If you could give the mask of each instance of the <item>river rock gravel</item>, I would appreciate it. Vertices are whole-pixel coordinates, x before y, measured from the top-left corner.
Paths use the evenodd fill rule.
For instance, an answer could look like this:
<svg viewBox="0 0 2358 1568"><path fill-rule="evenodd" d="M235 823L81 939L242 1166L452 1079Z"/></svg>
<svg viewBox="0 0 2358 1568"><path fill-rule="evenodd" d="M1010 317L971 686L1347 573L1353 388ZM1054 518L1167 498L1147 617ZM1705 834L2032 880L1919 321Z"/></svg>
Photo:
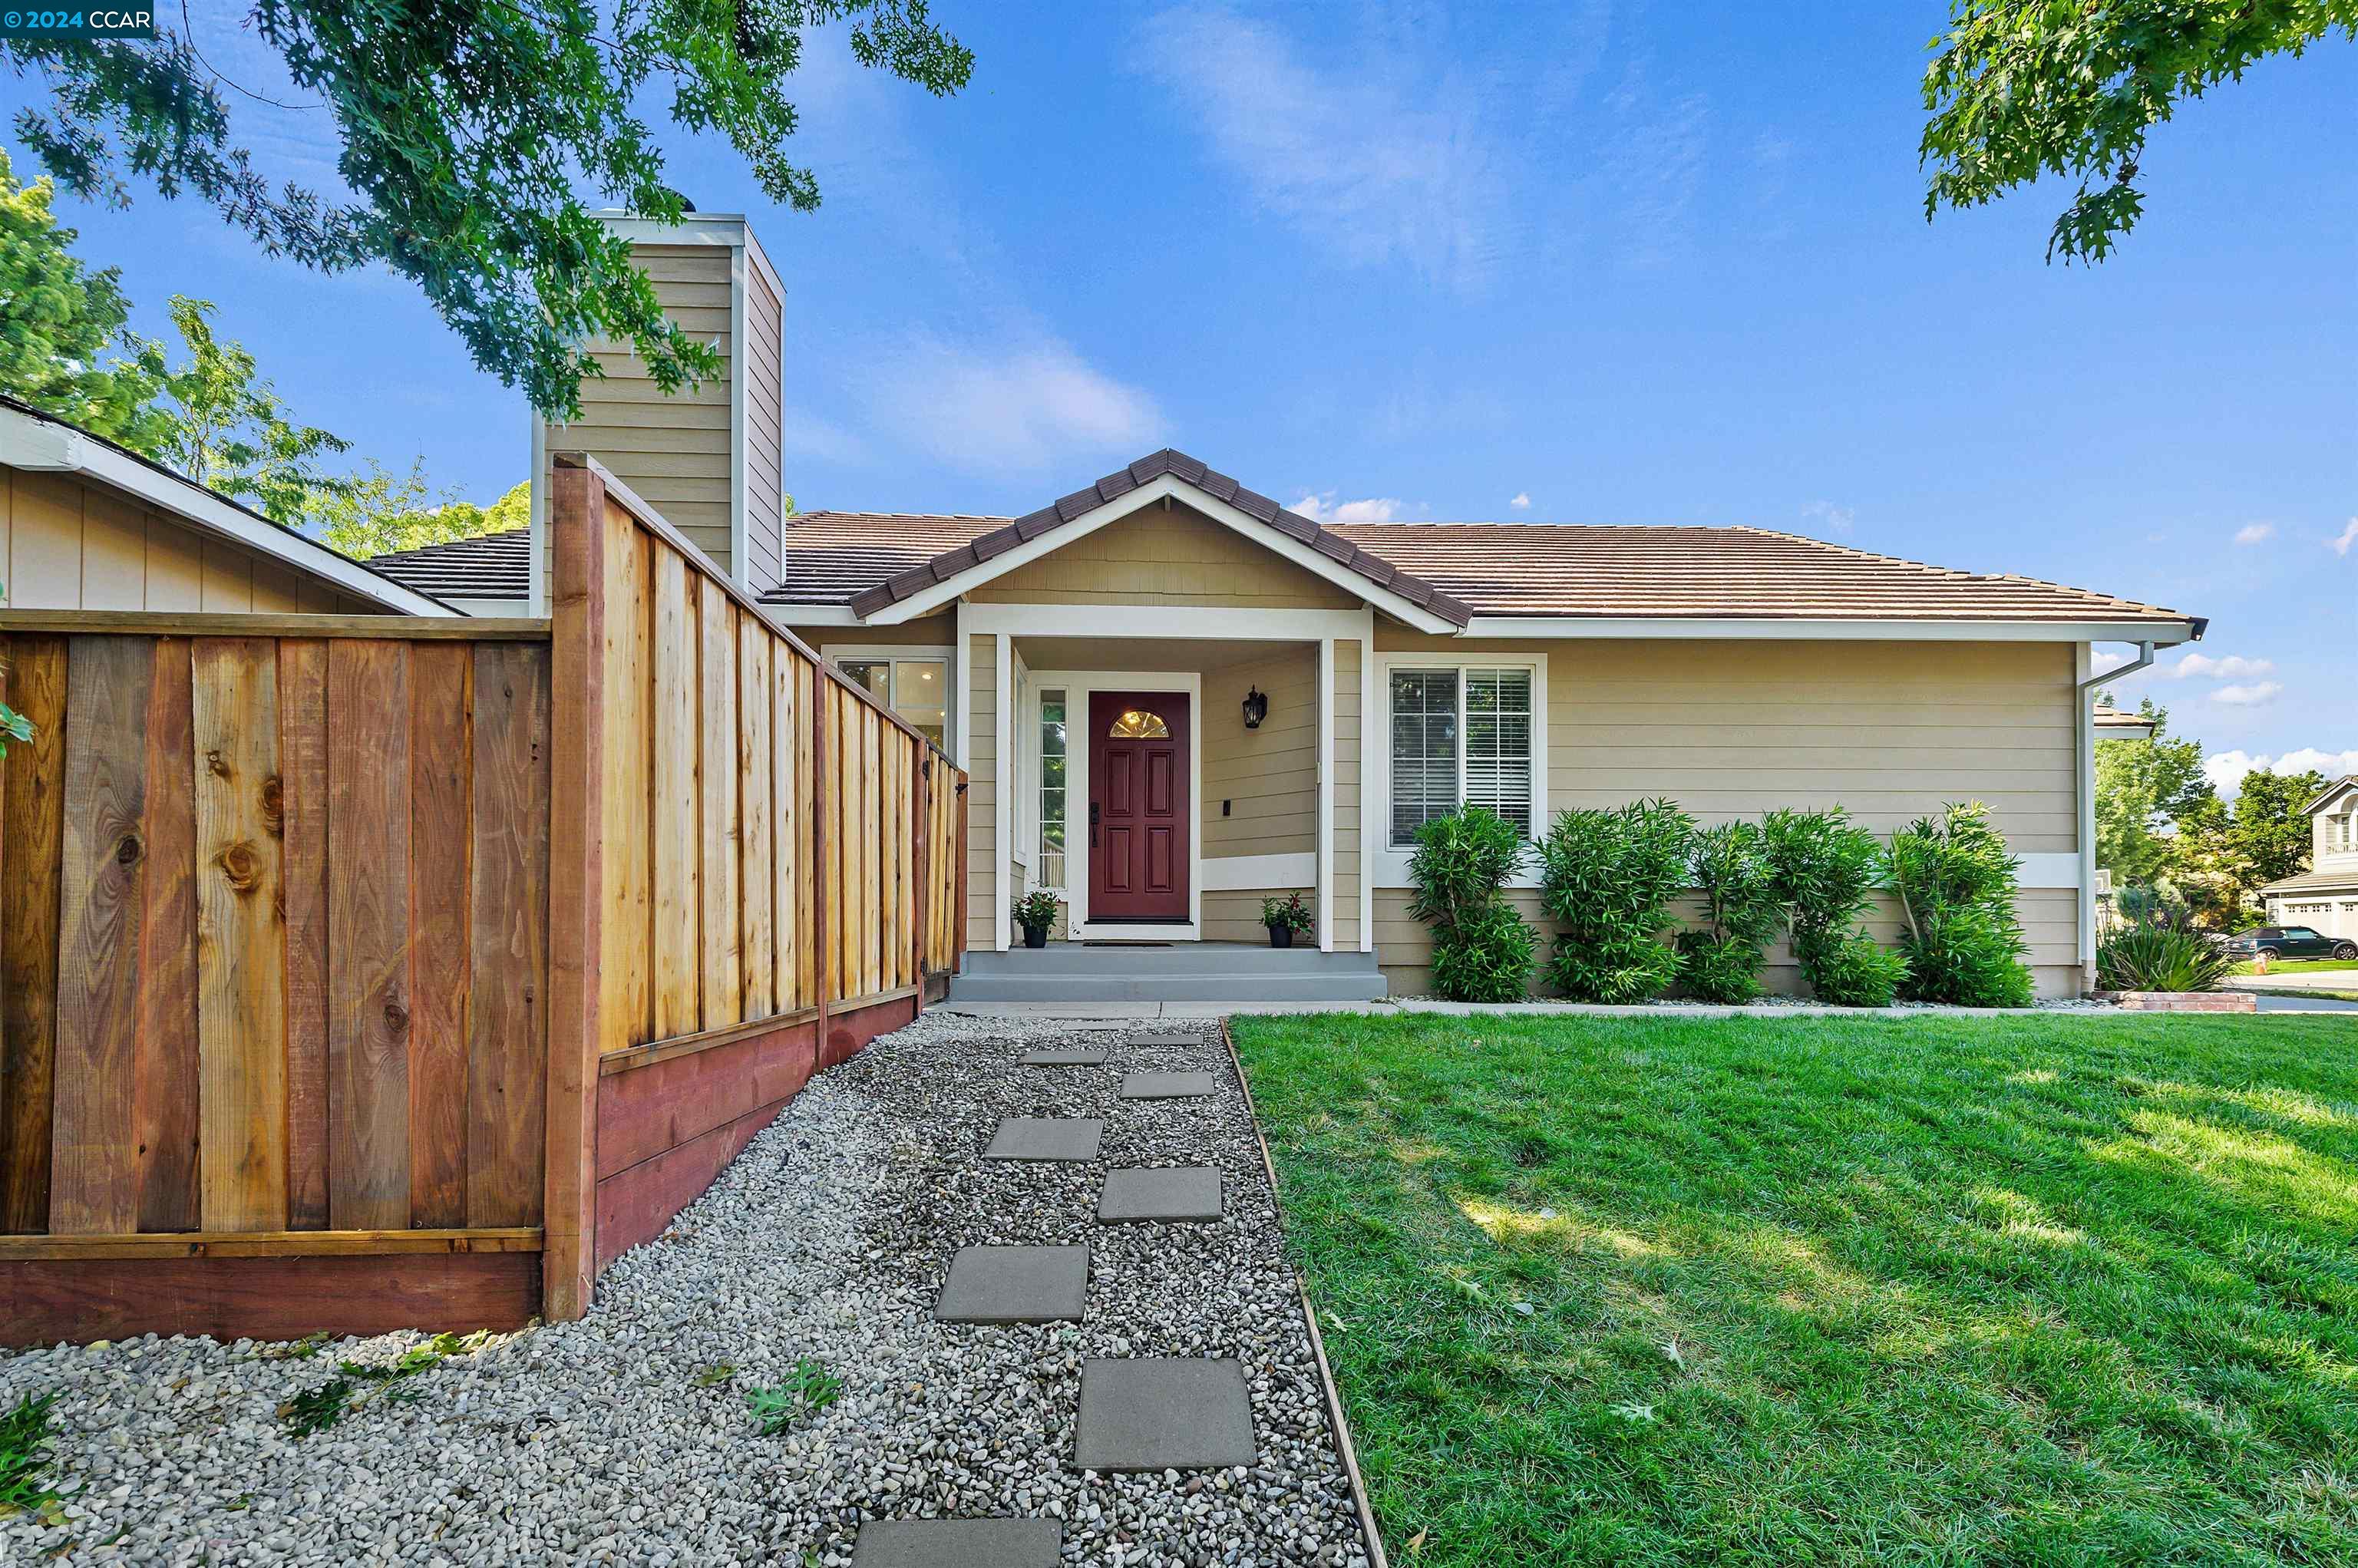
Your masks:
<svg viewBox="0 0 2358 1568"><path fill-rule="evenodd" d="M1126 1027L933 1013L818 1076L664 1236L617 1260L586 1320L495 1337L397 1383L360 1385L362 1402L330 1430L293 1437L280 1408L334 1378L340 1360L386 1366L427 1336L401 1334L312 1348L184 1338L40 1349L0 1359L0 1406L55 1391L61 1516L0 1519L0 1560L160 1563L849 1564L860 1521L879 1518L1044 1515L1064 1520L1065 1563L1363 1565L1368 1562L1246 1107L1213 1021L1186 1021L1187 1045L1130 1046ZM1071 1462L1081 1362L1099 1357L1234 1357L1245 1365L1260 1454L1256 1465L1132 1476L1080 1472ZM932 1300L957 1247L987 1242L1090 1246L1088 1308L1081 1324L970 1327L933 1323ZM1217 1224L1098 1226L1093 1217L1104 1169L1205 1162L1222 1171L1227 1217ZM985 1164L979 1157L1001 1118L1040 1115L1103 1117L1102 1159L1091 1163ZM806 1358L841 1380L836 1401L765 1437L747 1410L748 1390L790 1382ZM1122 1100L1121 1077L1135 1069L1213 1071L1211 1099ZM1108 1045L1104 1067L1022 1068L1015 1057L1038 1044Z"/></svg>

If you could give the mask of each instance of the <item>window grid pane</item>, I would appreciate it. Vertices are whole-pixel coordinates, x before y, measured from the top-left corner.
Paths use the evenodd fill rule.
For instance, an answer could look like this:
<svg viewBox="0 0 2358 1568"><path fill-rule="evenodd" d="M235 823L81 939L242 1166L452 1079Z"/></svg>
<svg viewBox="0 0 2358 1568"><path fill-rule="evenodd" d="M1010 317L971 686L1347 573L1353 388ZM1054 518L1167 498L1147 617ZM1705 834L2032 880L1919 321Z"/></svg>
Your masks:
<svg viewBox="0 0 2358 1568"><path fill-rule="evenodd" d="M1527 838L1531 833L1532 761L1532 680L1531 671L1519 669L1470 669L1465 672L1466 726L1465 802L1487 808L1510 823Z"/></svg>
<svg viewBox="0 0 2358 1568"><path fill-rule="evenodd" d="M1065 827L1066 755L1065 694L1060 688L1042 691L1040 704L1039 834L1035 875L1036 885L1050 890L1062 890L1065 884Z"/></svg>
<svg viewBox="0 0 2358 1568"><path fill-rule="evenodd" d="M1454 670L1401 670L1393 672L1390 686L1392 797L1390 810L1390 842L1397 848L1413 847L1416 831L1427 821L1455 810L1458 802L1458 673Z"/></svg>

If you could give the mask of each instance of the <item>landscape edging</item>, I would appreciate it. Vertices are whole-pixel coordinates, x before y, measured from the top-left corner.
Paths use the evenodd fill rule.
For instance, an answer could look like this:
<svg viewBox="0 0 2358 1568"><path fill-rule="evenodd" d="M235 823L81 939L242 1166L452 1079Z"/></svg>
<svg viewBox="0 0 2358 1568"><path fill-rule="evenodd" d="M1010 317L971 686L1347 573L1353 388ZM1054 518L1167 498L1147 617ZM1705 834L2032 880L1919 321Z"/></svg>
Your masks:
<svg viewBox="0 0 2358 1568"><path fill-rule="evenodd" d="M1325 1352L1315 1313L1300 1270L1294 1269L1297 1293L1325 1392L1331 1429L1352 1490L1354 1506L1366 1541L1372 1568L1390 1568L1389 1560L1378 1530L1337 1386ZM1245 1073L1232 1040L1226 1016L1219 1020L1220 1038L1238 1080L1269 1185L1279 1231L1284 1233L1282 1205L1278 1198L1278 1178Z"/></svg>

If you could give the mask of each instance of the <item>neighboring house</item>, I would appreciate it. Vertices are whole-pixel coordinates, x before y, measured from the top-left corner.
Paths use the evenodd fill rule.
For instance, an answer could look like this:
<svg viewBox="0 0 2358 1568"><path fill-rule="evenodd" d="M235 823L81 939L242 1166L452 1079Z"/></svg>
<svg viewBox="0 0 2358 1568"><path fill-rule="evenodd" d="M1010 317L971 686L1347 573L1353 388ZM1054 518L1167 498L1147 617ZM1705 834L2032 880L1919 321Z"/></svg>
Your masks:
<svg viewBox="0 0 2358 1568"><path fill-rule="evenodd" d="M0 397L0 607L16 611L161 611L202 612L452 615L453 608L116 444L7 397Z"/></svg>
<svg viewBox="0 0 2358 1568"><path fill-rule="evenodd" d="M1319 950L1365 956L1401 993L1427 988L1428 934L1407 914L1409 849L1419 824L1471 800L1540 832L1553 810L1667 795L1707 823L1790 806L1844 806L1881 833L1951 801L1983 799L2022 861L2021 913L2041 994L2071 994L2086 984L2093 946L2093 754L2097 734L2134 732L2134 714L2097 723L2093 643L2168 646L2200 637L2204 622L2182 612L2024 578L1955 571L1753 528L1453 524L1320 525L1178 451L1160 450L1022 518L827 511L788 518L782 504L783 356L776 281L741 219L704 214L671 231L617 218L674 314L720 347L725 372L684 405L665 400L626 352L600 352L607 379L585 383L580 423L535 429L535 476L551 450L582 449L682 527L730 576L969 768L967 943L980 951L1011 945L1011 898L1044 887L1065 903L1065 935L1090 941L1258 941L1263 895L1302 889L1316 907ZM539 517L519 580L513 539L415 550L384 569L461 601L545 603ZM1772 984L1797 983L1783 952L1772 956ZM1528 878L1514 896L1537 914Z"/></svg>
<svg viewBox="0 0 2358 1568"><path fill-rule="evenodd" d="M2140 712L2122 709L2106 703L2100 702L2095 705L2093 715L2094 737L2099 741L2136 740L2151 739L2155 727L2153 720Z"/></svg>
<svg viewBox="0 0 2358 1568"><path fill-rule="evenodd" d="M2312 822L2311 870L2263 886L2258 891L2265 903L2268 925L2307 925L2330 936L2358 939L2358 773L2333 782L2303 808Z"/></svg>

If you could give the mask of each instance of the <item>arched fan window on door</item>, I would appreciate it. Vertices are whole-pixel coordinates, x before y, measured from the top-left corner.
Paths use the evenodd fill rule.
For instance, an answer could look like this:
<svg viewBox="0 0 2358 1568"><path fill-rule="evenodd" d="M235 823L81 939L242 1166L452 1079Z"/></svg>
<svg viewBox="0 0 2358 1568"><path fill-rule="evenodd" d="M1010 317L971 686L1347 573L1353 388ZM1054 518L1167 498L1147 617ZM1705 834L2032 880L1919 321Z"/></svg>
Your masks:
<svg viewBox="0 0 2358 1568"><path fill-rule="evenodd" d="M1114 739L1170 739L1171 732L1166 721L1155 713L1135 709L1126 709L1118 716L1109 730L1109 737Z"/></svg>

